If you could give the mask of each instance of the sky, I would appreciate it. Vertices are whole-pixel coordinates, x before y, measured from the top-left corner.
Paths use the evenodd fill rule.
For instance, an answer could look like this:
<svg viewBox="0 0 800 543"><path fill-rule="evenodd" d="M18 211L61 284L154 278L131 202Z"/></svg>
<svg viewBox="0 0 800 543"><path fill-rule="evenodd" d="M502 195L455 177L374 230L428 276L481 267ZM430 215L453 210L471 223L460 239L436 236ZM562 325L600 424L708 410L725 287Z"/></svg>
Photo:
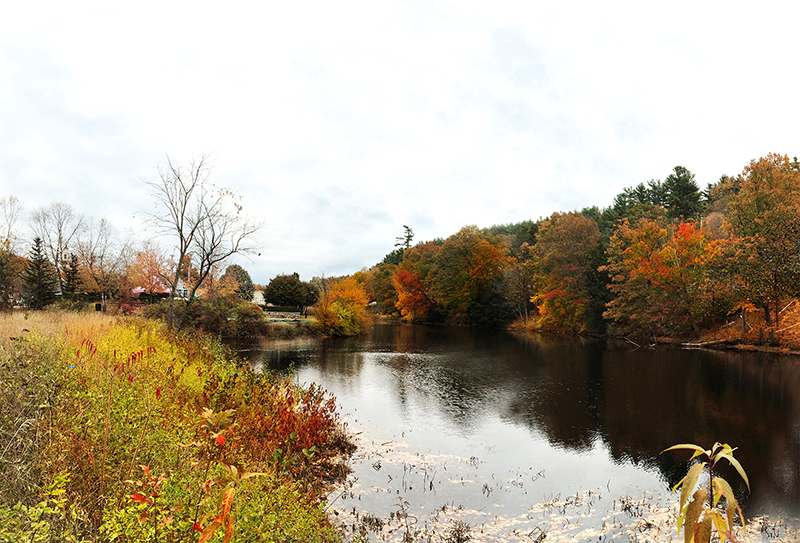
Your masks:
<svg viewBox="0 0 800 543"><path fill-rule="evenodd" d="M88 217L105 218L142 241L153 235L146 218L155 203L146 183L155 180L167 156L181 165L208 154L213 166L210 180L239 194L248 216L264 224L256 239L257 253L239 262L259 284L279 274L298 272L302 279L349 274L382 261L408 224L415 233L414 242L448 237L467 224L482 227L538 219L556 212L608 206L623 188L667 176L677 164L689 168L701 188L771 152L800 156L796 63L800 44L800 4L785 2L735 3L709 2L480 2L458 1L162 2L15 2L5 6L0 24L0 197L15 196L27 214L59 201Z"/></svg>

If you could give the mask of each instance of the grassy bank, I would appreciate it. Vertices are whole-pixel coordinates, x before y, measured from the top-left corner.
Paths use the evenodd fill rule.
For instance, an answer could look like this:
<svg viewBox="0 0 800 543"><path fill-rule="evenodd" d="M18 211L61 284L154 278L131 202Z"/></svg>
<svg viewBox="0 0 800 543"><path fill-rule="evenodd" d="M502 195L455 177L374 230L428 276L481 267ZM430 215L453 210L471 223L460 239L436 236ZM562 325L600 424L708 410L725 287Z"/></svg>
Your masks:
<svg viewBox="0 0 800 543"><path fill-rule="evenodd" d="M218 343L202 337L172 336L157 322L139 319L114 319L101 314L42 313L0 315L0 494L0 542L9 541L182 541L339 541L339 534L330 526L318 497L330 479L345 472L340 460L349 447L335 413L333 400L316 387L304 388L268 374L257 374L237 364Z"/></svg>

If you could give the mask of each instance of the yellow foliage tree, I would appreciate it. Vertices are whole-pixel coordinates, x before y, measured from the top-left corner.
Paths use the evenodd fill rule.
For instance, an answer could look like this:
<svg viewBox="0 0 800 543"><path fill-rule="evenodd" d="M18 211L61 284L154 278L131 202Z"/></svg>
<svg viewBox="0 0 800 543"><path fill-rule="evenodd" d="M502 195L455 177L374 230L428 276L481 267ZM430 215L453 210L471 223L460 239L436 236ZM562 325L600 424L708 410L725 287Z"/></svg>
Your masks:
<svg viewBox="0 0 800 543"><path fill-rule="evenodd" d="M328 335L341 336L356 335L366 330L369 323L366 311L368 299L364 286L353 277L347 277L338 281L328 289L317 304L316 317L324 333Z"/></svg>

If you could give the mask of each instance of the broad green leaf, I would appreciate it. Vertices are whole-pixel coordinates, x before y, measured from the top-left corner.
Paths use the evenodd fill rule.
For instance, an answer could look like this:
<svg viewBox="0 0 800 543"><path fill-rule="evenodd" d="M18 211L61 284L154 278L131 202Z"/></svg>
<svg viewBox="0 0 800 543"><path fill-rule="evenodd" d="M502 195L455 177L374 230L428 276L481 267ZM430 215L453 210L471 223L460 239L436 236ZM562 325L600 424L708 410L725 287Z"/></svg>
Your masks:
<svg viewBox="0 0 800 543"><path fill-rule="evenodd" d="M703 509L708 490L704 488L696 491L693 496L693 501L689 503L685 514L684 537L684 543L690 543L695 533L697 521Z"/></svg>

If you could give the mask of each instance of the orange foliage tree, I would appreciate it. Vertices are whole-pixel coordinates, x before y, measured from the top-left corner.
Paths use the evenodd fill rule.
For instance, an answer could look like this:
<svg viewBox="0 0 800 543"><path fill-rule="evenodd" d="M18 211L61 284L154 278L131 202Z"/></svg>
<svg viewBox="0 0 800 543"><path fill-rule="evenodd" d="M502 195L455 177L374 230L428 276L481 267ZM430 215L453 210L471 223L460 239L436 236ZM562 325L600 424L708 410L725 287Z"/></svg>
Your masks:
<svg viewBox="0 0 800 543"><path fill-rule="evenodd" d="M681 223L675 227L647 219L642 219L632 226L625 220L611 238L606 269L612 278L609 288L616 296L607 306L606 317L612 320L622 332L636 334L649 333L655 335L692 332L699 333L699 322L709 317L703 301L712 294L711 264L718 250L718 243L710 239L696 223Z"/></svg>
<svg viewBox="0 0 800 543"><path fill-rule="evenodd" d="M392 284L396 297L395 307L403 317L409 320L435 320L438 316L438 309L430 294L430 288L428 282L428 276L434 264L435 259L442 247L441 243L427 242L405 250L403 258L392 278Z"/></svg>
<svg viewBox="0 0 800 543"><path fill-rule="evenodd" d="M434 309L434 305L427 295L427 287L422 281L422 275L418 273L413 273L405 269L399 269L392 279L392 283L397 294L397 300L395 304L403 317L409 320L417 320L425 317Z"/></svg>
<svg viewBox="0 0 800 543"><path fill-rule="evenodd" d="M135 257L128 272L129 282L135 287L142 288L147 294L151 296L157 293L162 293L166 291L167 280L167 276L170 265L168 258L163 255L159 247L152 243L145 243L143 247L137 252Z"/></svg>

